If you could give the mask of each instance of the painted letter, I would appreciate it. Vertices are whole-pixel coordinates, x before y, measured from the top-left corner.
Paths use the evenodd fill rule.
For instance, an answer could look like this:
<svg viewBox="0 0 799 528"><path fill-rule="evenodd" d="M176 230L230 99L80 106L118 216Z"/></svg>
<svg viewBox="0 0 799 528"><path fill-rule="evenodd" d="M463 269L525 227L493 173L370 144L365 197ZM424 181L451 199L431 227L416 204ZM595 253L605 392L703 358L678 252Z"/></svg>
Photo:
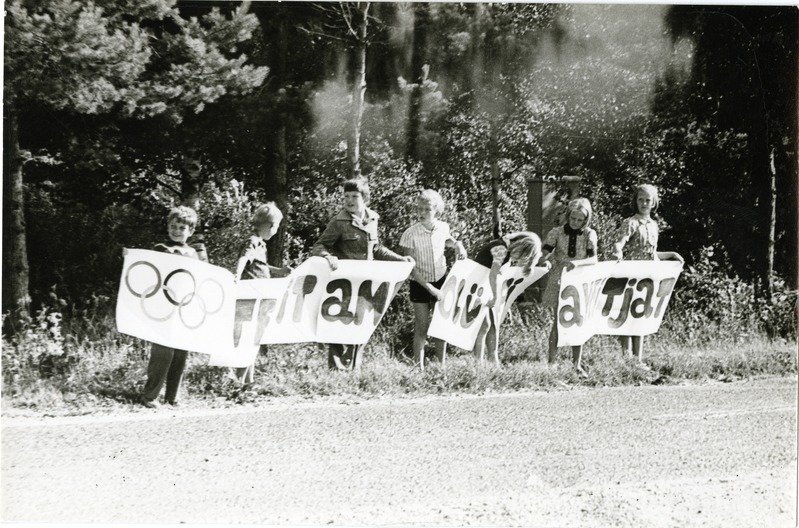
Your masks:
<svg viewBox="0 0 799 528"><path fill-rule="evenodd" d="M372 292L372 280L366 280L360 286L358 292L358 297L356 303L355 323L359 325L363 322L364 314L369 307L374 313L374 325L377 325L387 305L388 295L387 297L389 282L381 282L374 294Z"/></svg>
<svg viewBox="0 0 799 528"><path fill-rule="evenodd" d="M353 313L347 310L351 301L352 295L352 285L350 280L341 278L329 282L326 289L328 293L332 293L337 290L341 290L341 298L334 296L329 297L323 301L321 309L321 314L326 321L338 321L347 324L351 324L355 317ZM335 306L339 307L335 314L331 313L331 308Z"/></svg>
<svg viewBox="0 0 799 528"><path fill-rule="evenodd" d="M565 301L570 298L574 301L572 305L563 304L558 313L558 319L562 327L568 328L574 325L582 326L583 321L583 317L581 314L581 306L579 292L573 285L567 285L560 294L560 298Z"/></svg>
<svg viewBox="0 0 799 528"><path fill-rule="evenodd" d="M647 278L638 282L636 289L639 291L646 288L646 295L644 299L636 299L632 301L630 308L630 312L633 318L650 317L653 311L652 300L654 289L654 284L652 280Z"/></svg>

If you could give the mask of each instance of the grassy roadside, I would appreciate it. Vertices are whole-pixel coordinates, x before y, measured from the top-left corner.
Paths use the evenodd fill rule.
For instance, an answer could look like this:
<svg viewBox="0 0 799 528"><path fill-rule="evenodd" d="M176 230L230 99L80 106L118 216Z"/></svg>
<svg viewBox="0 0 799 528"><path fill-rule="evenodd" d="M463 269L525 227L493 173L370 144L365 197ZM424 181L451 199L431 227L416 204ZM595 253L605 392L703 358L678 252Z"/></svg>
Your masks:
<svg viewBox="0 0 799 528"><path fill-rule="evenodd" d="M562 357L556 365L548 366L545 361L547 326L541 320L516 318L508 323L501 333L503 367L479 366L467 352L451 350L445 367L432 362L424 372L413 367L401 347L397 347L397 335L377 334L367 346L363 369L359 372L330 372L326 365L326 348L313 344L272 346L269 353L258 357L256 383L244 391L228 377L228 369L207 366L207 355L190 354L181 403L182 408L224 408L238 405L335 397L354 399L422 397L428 395L478 394L538 390L557 390L577 386L598 387L727 381L767 375L795 376L797 372L797 345L788 339L771 339L759 334L696 339L688 344L668 328L646 339L645 360L651 371L641 367L635 360L622 358L615 338L597 335L585 345L584 363L590 373L587 379L580 379L571 368L568 349L561 349ZM145 342L117 334L109 321L83 321L80 330L63 328L45 313L36 325L13 340L3 340L2 415L70 415L138 410L137 397L145 380L148 349Z"/></svg>

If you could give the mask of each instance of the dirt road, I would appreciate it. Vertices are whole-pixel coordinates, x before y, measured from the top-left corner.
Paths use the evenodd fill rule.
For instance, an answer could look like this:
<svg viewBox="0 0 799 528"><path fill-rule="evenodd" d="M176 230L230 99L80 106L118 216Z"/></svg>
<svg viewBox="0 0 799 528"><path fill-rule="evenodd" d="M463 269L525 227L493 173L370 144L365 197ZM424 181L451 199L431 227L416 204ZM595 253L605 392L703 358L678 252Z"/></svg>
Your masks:
<svg viewBox="0 0 799 528"><path fill-rule="evenodd" d="M224 523L458 526L794 526L796 522L796 440L797 380L781 378L727 384L570 390L493 396L370 401L360 403L332 401L214 412L185 409L136 410L124 415L40 420L2 419L2 522Z"/></svg>

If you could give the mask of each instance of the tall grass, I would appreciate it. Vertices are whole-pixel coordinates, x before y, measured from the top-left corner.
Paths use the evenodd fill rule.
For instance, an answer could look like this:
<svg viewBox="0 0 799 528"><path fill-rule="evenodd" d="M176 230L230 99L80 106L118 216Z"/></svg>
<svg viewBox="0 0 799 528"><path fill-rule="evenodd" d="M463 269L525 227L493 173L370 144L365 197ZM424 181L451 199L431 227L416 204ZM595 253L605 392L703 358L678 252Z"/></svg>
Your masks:
<svg viewBox="0 0 799 528"><path fill-rule="evenodd" d="M228 369L208 366L205 354L190 354L183 391L184 405L192 407L217 407L279 399L334 397L350 398L411 397L430 395L475 394L532 390L556 390L572 386L613 386L710 380L725 381L761 375L795 375L797 371L797 346L794 338L771 337L763 327L730 333L730 322L692 327L690 337L680 327L685 328L684 316L667 321L659 333L646 338L645 359L651 370L621 355L617 340L608 336L595 336L584 346L584 365L590 373L586 379L578 377L571 366L569 349L561 349L562 357L554 366L546 363L547 338L551 323L549 314L534 304L523 303L513 309L501 332L501 367L477 364L470 353L451 347L445 366L431 361L423 372L412 366L407 339L393 339L389 333L410 335L410 318L399 311L366 347L363 368L357 372L328 371L325 347L314 344L271 346L268 354L258 356L256 383L244 390L230 378ZM121 409L135 405L146 377L149 348L146 342L116 333L112 315L97 308L63 319L58 312L44 309L11 337L3 337L2 392L4 410L27 409L39 412L82 413L106 409Z"/></svg>

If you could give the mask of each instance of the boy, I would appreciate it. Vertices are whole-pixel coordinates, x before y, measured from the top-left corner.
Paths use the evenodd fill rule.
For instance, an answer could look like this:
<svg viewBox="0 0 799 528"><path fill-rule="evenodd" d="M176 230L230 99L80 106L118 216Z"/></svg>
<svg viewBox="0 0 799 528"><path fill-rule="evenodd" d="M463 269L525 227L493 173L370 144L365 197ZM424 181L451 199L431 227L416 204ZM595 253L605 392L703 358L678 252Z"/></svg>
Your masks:
<svg viewBox="0 0 799 528"><path fill-rule="evenodd" d="M333 270L337 269L338 259L404 261L415 263L411 256L403 257L381 245L378 240L377 224L379 215L367 207L370 195L368 184L363 179L351 179L344 182L343 205L342 210L330 220L322 234L312 249L311 255L324 257ZM362 345L329 344L328 365L332 370L359 369L362 361Z"/></svg>
<svg viewBox="0 0 799 528"><path fill-rule="evenodd" d="M276 277L283 277L289 274L291 270L287 267L280 268L269 265L267 259L267 248L266 241L270 239L276 234L283 217L282 213L274 202L268 202L258 207L253 214L252 223L254 233L245 244L240 253L235 272L236 281L242 279L246 280ZM248 367L236 368L235 373L236 379L243 385L253 384L254 380L254 363ZM259 353L266 353L268 349L265 344L260 346Z"/></svg>
<svg viewBox="0 0 799 528"><path fill-rule="evenodd" d="M150 356L147 369L147 379L140 400L141 404L149 408L159 408L157 399L162 389L166 384L165 401L174 406L178 405L177 398L185 367L187 355L187 350L180 350L152 343ZM167 222L169 241L157 244L153 250L179 255L190 258L199 259L197 251L187 244L187 240L193 233L198 220L196 212L191 208L184 206L179 206L171 209L168 216Z"/></svg>
<svg viewBox="0 0 799 528"><path fill-rule="evenodd" d="M413 343L414 363L424 370L424 351L434 303L441 299L441 290L448 270L446 253L448 248L452 248L460 259L466 259L466 251L462 244L453 238L448 224L435 217L444 210L444 201L439 193L431 189L424 189L416 199L417 222L404 231L400 240L400 248L403 254L413 256L417 264L411 274L410 295L414 311L414 332ZM434 338L436 353L439 362L443 365L445 360L447 344L444 340Z"/></svg>

